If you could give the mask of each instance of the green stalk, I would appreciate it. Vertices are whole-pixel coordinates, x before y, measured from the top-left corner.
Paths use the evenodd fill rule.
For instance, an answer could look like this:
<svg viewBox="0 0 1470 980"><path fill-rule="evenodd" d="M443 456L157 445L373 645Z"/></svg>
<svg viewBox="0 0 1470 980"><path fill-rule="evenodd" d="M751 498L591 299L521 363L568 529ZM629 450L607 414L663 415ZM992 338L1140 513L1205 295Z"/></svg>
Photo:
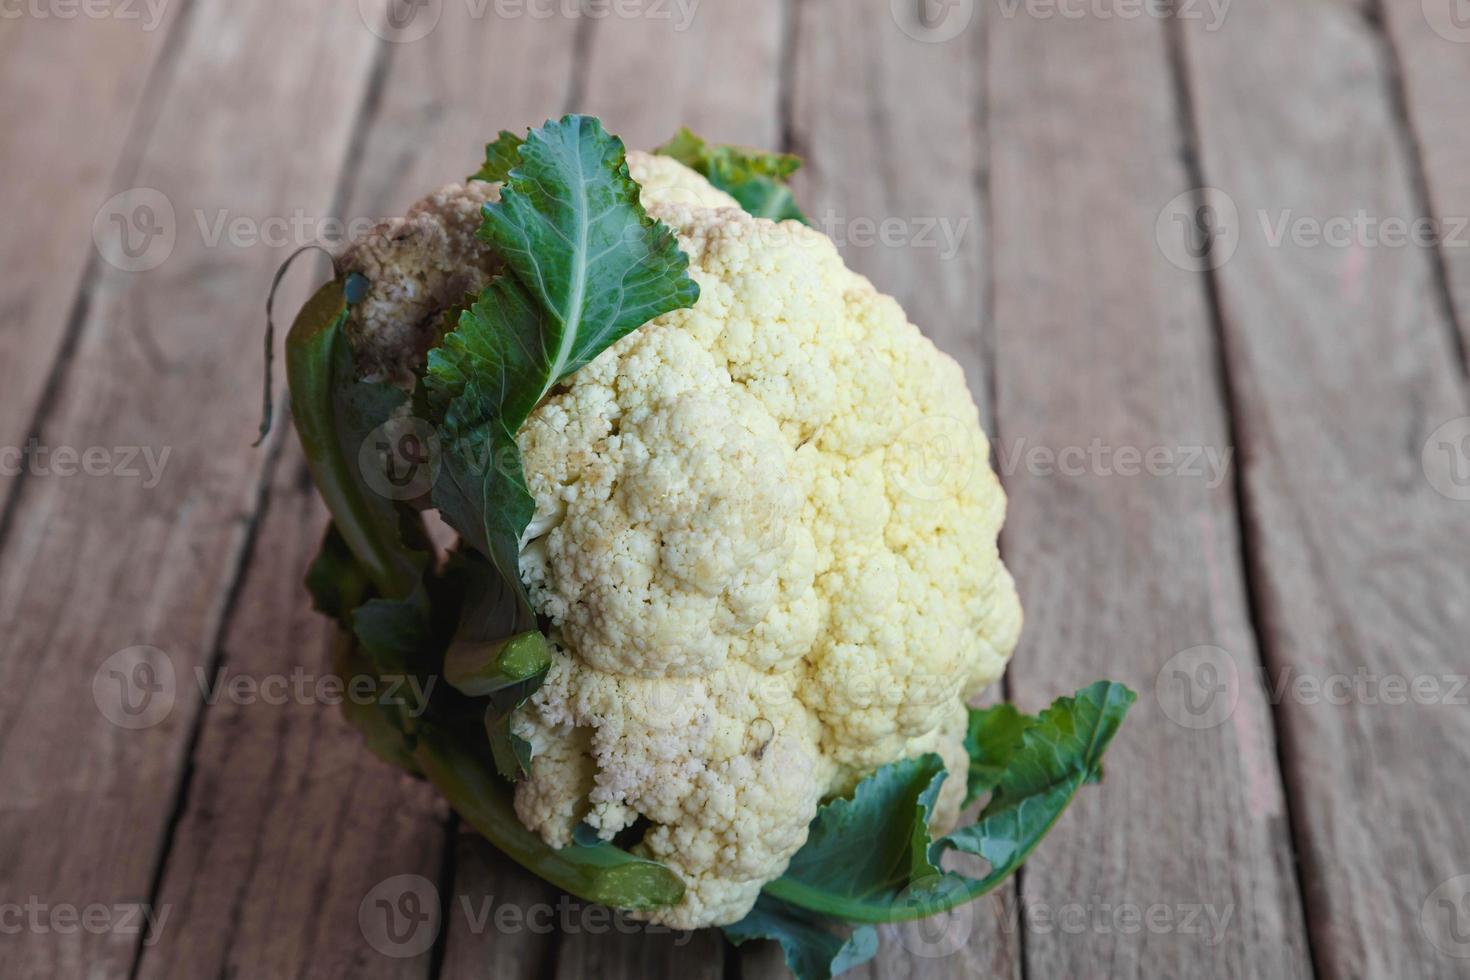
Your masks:
<svg viewBox="0 0 1470 980"><path fill-rule="evenodd" d="M918 920L957 908L992 890L1004 881L1012 869L1003 874L991 874L982 879L972 879L956 874L947 874L938 879L932 892L913 891L905 902L873 902L843 896L784 877L769 882L762 890L767 894L812 912L851 923L882 924Z"/></svg>
<svg viewBox="0 0 1470 980"><path fill-rule="evenodd" d="M357 460L340 441L334 393L353 379L336 376L351 362L338 347L347 343L342 328L348 314L344 281L335 280L326 284L303 305L286 340L287 373L294 421L314 482L332 515L334 523L382 597L399 599L410 594L419 582L419 570L401 543L393 509L371 498L357 471Z"/></svg>
<svg viewBox="0 0 1470 980"><path fill-rule="evenodd" d="M684 884L672 870L655 862L636 857L608 842L595 845L573 844L561 849L550 848L540 837L523 827L514 811L510 788L483 760L461 748L454 738L430 726L424 726L415 739L414 759L418 767L463 818L499 850L536 875L572 895L613 908L644 910L673 904L683 898Z"/></svg>

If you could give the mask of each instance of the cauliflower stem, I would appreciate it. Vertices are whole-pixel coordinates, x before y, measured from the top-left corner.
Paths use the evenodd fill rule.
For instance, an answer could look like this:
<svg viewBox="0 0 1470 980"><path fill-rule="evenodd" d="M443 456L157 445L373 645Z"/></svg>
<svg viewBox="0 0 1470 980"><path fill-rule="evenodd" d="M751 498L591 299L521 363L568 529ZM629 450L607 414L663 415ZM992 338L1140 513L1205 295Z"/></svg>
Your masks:
<svg viewBox="0 0 1470 980"><path fill-rule="evenodd" d="M1020 606L996 544L1006 504L963 373L804 220L785 181L800 163L790 155L708 144L685 129L655 154L630 153L592 117L569 115L522 135L500 132L469 182L443 188L348 248L336 278L307 302L285 342L295 429L333 522L306 581L318 609L337 621L336 671L424 694L418 703L349 704L343 711L379 756L432 783L469 825L523 866L564 891L676 929L721 926L733 942L775 939L800 980L824 980L876 954L876 926L950 910L996 887L1026 859L1082 786L1101 780L1102 756L1135 696L1119 683L1098 682L1030 717L1010 706L968 707L1003 671L1021 630ZM433 509L458 536L453 547L434 546L423 514ZM945 867L949 851L981 857L989 871L975 878Z"/></svg>

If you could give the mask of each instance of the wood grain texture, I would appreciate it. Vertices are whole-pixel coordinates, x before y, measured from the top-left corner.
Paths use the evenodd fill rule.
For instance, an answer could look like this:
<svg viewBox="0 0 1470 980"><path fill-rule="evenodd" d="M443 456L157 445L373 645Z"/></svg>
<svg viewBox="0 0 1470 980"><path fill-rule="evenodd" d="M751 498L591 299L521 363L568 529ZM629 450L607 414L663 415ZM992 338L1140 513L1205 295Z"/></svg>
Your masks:
<svg viewBox="0 0 1470 980"><path fill-rule="evenodd" d="M192 761L194 774L171 840L157 901L171 912L160 942L143 950L137 977L188 980L199 977L428 978L432 947L418 951L419 930L432 930L433 921L395 922L403 943L389 943L376 897L395 905L408 889L437 881L443 861L447 808L427 784L403 774L371 754L320 683L327 677L331 624L313 609L301 584L327 519L293 438L276 470L250 568L223 640L220 662L208 680L221 695L207 710Z"/></svg>
<svg viewBox="0 0 1470 980"><path fill-rule="evenodd" d="M1441 240L1438 255L1452 300L1462 355L1470 346L1470 166L1470 131L1464 122L1464 93L1470 89L1470 18L1461 0L1378 0L1394 55L1393 66L1399 76L1407 124L1417 156L1416 167L1422 174L1429 211Z"/></svg>
<svg viewBox="0 0 1470 980"><path fill-rule="evenodd" d="M125 188L114 184L128 168L122 154L130 136L137 141L143 91L183 5L168 2L155 20L141 3L134 8L138 18L64 19L25 16L5 18L0 33L0 131L0 171L8 176L0 186L0 213L5 214L6 232L0 236L0 266L7 271L0 283L0 447L22 447L66 337L85 271L96 256L92 240L93 219L111 195ZM0 469L0 502L7 500L16 480L9 466ZM85 66L85 70L58 75L58 65Z"/></svg>
<svg viewBox="0 0 1470 980"><path fill-rule="evenodd" d="M0 559L0 782L7 788L0 814L0 874L6 893L77 905L146 902L165 837L201 697L192 670L208 662L260 490L261 453L250 449L259 398L261 297L280 254L270 248L210 246L193 224L196 209L259 217L325 209L344 156L375 45L351 6L314 9L205 1L196 6L134 181L167 195L178 217L177 240L166 262L146 274L103 268L51 416L42 422L42 439L50 446L146 447L169 454L155 486L142 477L35 476L22 483L13 525ZM83 932L30 931L0 944L0 975L126 977L139 936ZM104 670L94 699L93 679L110 654L139 643L156 648L171 663L177 689L171 709L159 724L133 731L111 724L99 706L119 703Z"/></svg>
<svg viewBox="0 0 1470 980"><path fill-rule="evenodd" d="M1043 977L1307 977L1310 973L1291 865L1289 830L1246 599L1231 477L1199 465L1201 449L1224 455L1230 441L1203 278L1167 263L1155 240L1155 220L1169 198L1188 188L1163 28L1156 18L994 16L990 16L990 191L994 208L998 460L1011 502L1002 546L1026 609L1027 626L1009 673L1013 700L1030 712L1101 677L1123 681L1140 695L1108 756L1106 781L1084 791L1022 871L1020 916L1028 975ZM1176 683L1174 655L1201 645L1224 648L1237 664L1234 712L1199 726ZM1144 472L1140 459L1157 446L1172 462Z"/></svg>
<svg viewBox="0 0 1470 980"><path fill-rule="evenodd" d="M540 980L552 971L563 918L571 915L568 897L524 870L463 824L456 838L452 894L444 911L447 930L444 959L438 976L444 980L465 980L482 977L497 980Z"/></svg>
<svg viewBox="0 0 1470 980"><path fill-rule="evenodd" d="M701 2L687 5L685 17L676 3L645 5L648 12L667 12L668 16L608 17L593 21L576 109L600 116L611 132L618 133L630 148L651 149L671 138L680 126L687 126L710 141L776 148L780 140L780 60L785 7L783 0L744 0L738 3Z"/></svg>
<svg viewBox="0 0 1470 980"><path fill-rule="evenodd" d="M799 4L791 67L792 149L807 161L795 179L798 201L815 225L835 240L848 264L898 300L914 323L964 366L971 390L989 427L992 337L988 314L989 232L982 189L986 150L982 111L985 84L984 23L977 19L944 43L924 43L905 33L885 0L812 0ZM880 955L853 973L853 977L918 978L1021 975L1017 932L1005 929L1001 909L1014 904L1014 884L1007 884L998 893L951 913L927 921L882 927ZM742 951L744 966L755 975L764 975L780 957ZM880 235L885 222L896 231Z"/></svg>
<svg viewBox="0 0 1470 980"><path fill-rule="evenodd" d="M445 2L434 30L420 40L390 45L381 98L364 143L361 163L346 209L352 218L379 218L402 214L410 205L443 183L462 182L482 164L484 146L502 129L520 131L566 112L571 91L578 24L566 18L495 17L496 5L487 3L483 17L469 3Z"/></svg>
<svg viewBox="0 0 1470 980"><path fill-rule="evenodd" d="M1230 195L1240 216L1240 245L1216 272L1244 467L1248 544L1259 589L1264 646L1274 682L1284 685L1279 713L1317 967L1326 978L1464 976L1464 965L1429 940L1458 926L1432 896L1441 881L1470 872L1470 790L1458 775L1470 767L1470 715L1444 679L1464 676L1470 576L1465 530L1469 504L1437 493L1427 476L1441 465L1443 448L1430 444L1433 465L1426 471L1424 449L1440 424L1470 414L1470 402L1436 293L1431 254L1425 248L1376 246L1354 233L1345 246L1290 236L1275 245L1259 223L1288 211L1322 220L1359 214L1406 219L1417 214L1407 154L1393 121L1388 69L1376 29L1348 8L1239 0L1221 30L1208 33L1186 24L1183 35L1199 130L1204 179ZM1388 701L1394 684L1429 683L1438 693L1430 704ZM1300 678L1317 684L1350 683L1330 700L1301 694Z"/></svg>
<svg viewBox="0 0 1470 980"><path fill-rule="evenodd" d="M558 949L555 980L579 980L590 977L613 980L719 980L724 976L726 947L720 931L713 929L676 933L626 921L622 931L610 928L600 919L593 919L593 926L563 931ZM584 915L605 910L583 907Z"/></svg>

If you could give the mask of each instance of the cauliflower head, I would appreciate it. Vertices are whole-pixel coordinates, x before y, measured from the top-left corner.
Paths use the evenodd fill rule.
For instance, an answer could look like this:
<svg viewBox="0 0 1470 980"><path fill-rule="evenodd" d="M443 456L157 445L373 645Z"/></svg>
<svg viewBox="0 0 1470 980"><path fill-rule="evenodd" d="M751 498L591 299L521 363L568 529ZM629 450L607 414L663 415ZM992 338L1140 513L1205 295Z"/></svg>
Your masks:
<svg viewBox="0 0 1470 980"><path fill-rule="evenodd" d="M514 724L534 750L530 772L515 788L517 817L552 846L565 846L582 820L607 840L638 824L644 831L634 850L675 870L687 885L682 903L642 914L677 929L737 922L804 843L818 805L888 762L936 751L951 771L933 815L937 830L955 823L966 784L966 702L1001 675L1021 630L1021 607L996 545L1006 503L963 371L910 324L898 304L846 267L830 239L805 225L753 217L691 169L667 157L631 152L626 158L646 211L675 230L701 294L696 305L660 316L616 343L548 395L517 434L536 514L521 543L520 574L555 646L554 667ZM389 377L407 373L434 339L430 321L466 287L494 273L494 260L459 219L495 194L490 184L445 188L414 209L401 227L344 257L348 269L372 265L373 294L350 326L360 358Z"/></svg>

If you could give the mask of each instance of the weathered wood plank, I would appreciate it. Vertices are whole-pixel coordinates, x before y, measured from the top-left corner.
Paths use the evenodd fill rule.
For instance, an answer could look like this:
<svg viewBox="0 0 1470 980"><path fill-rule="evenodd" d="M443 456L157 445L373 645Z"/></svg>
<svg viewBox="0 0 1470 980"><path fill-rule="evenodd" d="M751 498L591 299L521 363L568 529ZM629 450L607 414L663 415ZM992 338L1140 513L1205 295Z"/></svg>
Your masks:
<svg viewBox="0 0 1470 980"><path fill-rule="evenodd" d="M988 230L981 184L985 159L985 134L981 125L985 80L985 28L979 18L944 43L924 43L904 31L917 23L897 18L890 4L881 0L822 0L800 4L793 47L791 148L807 160L796 179L798 199L814 224L835 240L849 265L899 300L913 322L964 365L971 389L989 427L992 335L988 317ZM1000 912L1015 899L1010 883L994 895L938 919L881 928L880 955L852 976L881 977L1020 976L1018 936L1004 930ZM765 976L780 964L779 953L742 948L742 966L750 975Z"/></svg>
<svg viewBox="0 0 1470 980"><path fill-rule="evenodd" d="M413 202L441 184L460 181L479 166L484 146L501 128L515 130L538 124L565 111L572 81L578 22L569 18L497 17L495 4L484 5L482 14L470 4L444 3L432 30L415 40L392 45L379 109L364 142L363 162L345 211L352 219L400 214ZM465 829L454 840L452 894L443 896L443 978L538 976L554 954L556 937L528 928L500 928L494 915L504 906L528 910L532 905L557 903L558 894ZM436 9L423 6L415 17ZM488 902L491 918L482 918Z"/></svg>
<svg viewBox="0 0 1470 980"><path fill-rule="evenodd" d="M1186 23L1183 35L1199 130L1204 179L1228 195L1239 215L1239 245L1217 269L1228 369L1243 456L1249 554L1258 583L1264 646L1273 684L1281 685L1280 723L1316 963L1324 977L1463 977L1455 916L1470 869L1470 789L1457 775L1470 767L1470 717L1453 687L1464 674L1470 583L1461 437L1437 428L1470 413L1470 400L1439 302L1429 249L1385 244L1386 219L1410 220L1418 214L1408 157L1397 126L1384 49L1373 25L1346 6L1239 0L1216 33ZM1372 217L1365 229L1316 240L1311 225L1353 221L1361 211Z"/></svg>
<svg viewBox="0 0 1470 980"><path fill-rule="evenodd" d="M719 930L707 929L691 932L673 932L623 919L621 929L609 926L605 917L591 918L592 925L562 930L556 961L555 980L580 980L587 977L614 980L719 980L723 976L726 947ZM583 916L595 916L608 910L580 903L577 907Z"/></svg>
<svg viewBox="0 0 1470 980"><path fill-rule="evenodd" d="M6 233L0 237L0 264L7 272L0 284L0 449L9 455L0 464L0 504L7 500L15 482L13 450L22 448L65 338L86 268L96 255L91 235L95 215L117 188L112 184L132 126L138 122L142 93L183 5L169 2L151 13L142 3L133 8L137 18L6 17L0 36L0 171L9 176L0 186L0 212L6 216ZM87 66L58 82L58 65Z"/></svg>
<svg viewBox="0 0 1470 980"><path fill-rule="evenodd" d="M175 209L177 238L165 262L145 274L102 267L75 352L41 436L49 446L147 447L164 463L158 479L53 475L24 481L0 567L0 781L7 789L0 815L0 878L5 896L32 896L49 905L145 903L168 828L187 744L202 702L192 671L208 662L259 493L262 454L249 449L259 398L260 299L281 253L270 248L210 244L197 228L194 215L222 210L256 219L327 206L368 76L376 39L362 29L355 6L281 7L200 0L133 181L164 194ZM132 965L138 936L112 931L30 931L0 944L0 973L9 976L124 977ZM109 655L140 643L158 649L155 665L171 664L173 687L147 695L130 663L107 662ZM122 711L122 695L147 706L141 718ZM130 730L108 720L157 720L151 727Z"/></svg>
<svg viewBox="0 0 1470 980"><path fill-rule="evenodd" d="M990 12L990 107L999 464L1012 502L1002 544L1027 612L1027 629L1009 672L1013 697L1029 711L1101 677L1124 681L1141 695L1109 755L1106 782L1085 792L1022 871L1020 916L1028 973L1040 977L1307 977L1310 971L1291 866L1289 830L1246 598L1231 473L1220 465L1230 442L1203 279L1168 264L1155 241L1155 221L1168 198L1190 186L1178 150L1181 140L1163 27L1156 18L1004 16ZM1227 719L1192 715L1174 668L1194 668L1193 655L1175 656L1199 645L1221 646L1236 659L1238 701ZM1200 466L1200 450L1216 453L1216 466Z"/></svg>
<svg viewBox="0 0 1470 980"><path fill-rule="evenodd" d="M428 785L405 775L373 756L336 706L339 692L326 685L331 624L312 609L301 584L327 519L293 438L276 470L253 558L223 642L223 656L208 680L219 699L208 708L192 762L194 775L171 841L157 902L171 913L160 942L142 950L139 978L256 977L429 977L434 920L389 920L405 907L403 895L430 895L443 863L447 808Z"/></svg>
<svg viewBox="0 0 1470 980"><path fill-rule="evenodd" d="M1423 177L1434 230L1441 241L1439 252L1461 339L1461 353L1470 348L1470 218L1470 131L1465 124L1464 92L1470 91L1470 21L1466 20L1460 0L1383 0L1380 5L1395 57L1393 66L1401 78L1404 106Z"/></svg>
<svg viewBox="0 0 1470 980"><path fill-rule="evenodd" d="M438 977L444 980L485 977L495 980L537 980L548 975L554 962L557 936L571 898L520 868L471 829L463 828L456 838L452 902L445 907L446 935L445 957Z"/></svg>
<svg viewBox="0 0 1470 980"><path fill-rule="evenodd" d="M381 104L365 142L362 164L346 211L354 218L395 216L442 183L461 182L483 161L483 147L501 129L522 130L565 112L572 83L577 21L568 18L496 17L496 4L485 4L483 16L473 3L445 3L432 31L418 40L391 45Z"/></svg>
<svg viewBox="0 0 1470 980"><path fill-rule="evenodd" d="M784 0L747 0L741 3L680 3L630 5L648 12L642 17L604 17L593 22L577 110L596 114L632 148L653 149L686 125L710 141L776 148L780 140L780 64L784 11Z"/></svg>

